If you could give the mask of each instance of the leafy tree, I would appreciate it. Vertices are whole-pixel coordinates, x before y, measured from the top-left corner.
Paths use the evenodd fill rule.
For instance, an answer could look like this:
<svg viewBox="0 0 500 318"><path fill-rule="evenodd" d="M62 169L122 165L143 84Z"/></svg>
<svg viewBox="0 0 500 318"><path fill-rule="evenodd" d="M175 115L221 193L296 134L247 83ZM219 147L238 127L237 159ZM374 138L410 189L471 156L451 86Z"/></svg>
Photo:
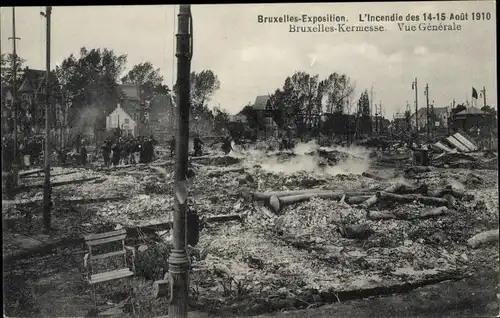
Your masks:
<svg viewBox="0 0 500 318"><path fill-rule="evenodd" d="M214 107L213 112L212 110L214 122L214 129L219 133L224 131L228 128L229 120L229 114L224 110L219 107Z"/></svg>
<svg viewBox="0 0 500 318"><path fill-rule="evenodd" d="M1 85L10 87L13 83L13 69L14 55L9 53L9 54L2 53L0 58L1 68ZM17 55L15 61L16 61L17 81L16 83L18 88L22 84L24 65L26 62L26 60Z"/></svg>
<svg viewBox="0 0 500 318"><path fill-rule="evenodd" d="M163 84L164 79L160 72L159 68L154 68L152 62L145 62L133 66L131 70L121 79L122 83L127 84L136 84L140 85L141 92L141 96L145 99L150 99L158 95L166 95L170 93L168 86Z"/></svg>
<svg viewBox="0 0 500 318"><path fill-rule="evenodd" d="M485 113L493 115L494 118L497 114L497 110L494 108L490 106L486 105L486 106L481 107L481 111L485 112Z"/></svg>
<svg viewBox="0 0 500 318"><path fill-rule="evenodd" d="M190 97L192 110L196 112L204 112L207 107L206 103L208 103L211 99L215 93L220 87L220 82L217 75L213 71L209 70L204 70L199 73L191 72L190 77ZM177 83L174 87L174 91L177 96L178 94L178 87Z"/></svg>
<svg viewBox="0 0 500 318"><path fill-rule="evenodd" d="M366 117L370 117L370 103L367 90L365 90L361 95L358 101L358 111L361 116Z"/></svg>
<svg viewBox="0 0 500 318"><path fill-rule="evenodd" d="M274 121L278 126L280 128L284 128L287 124L287 111L285 103L286 103L285 98L286 97L284 91L278 88L270 97L270 102L272 109L272 116Z"/></svg>
<svg viewBox="0 0 500 318"><path fill-rule="evenodd" d="M94 115L87 119L94 122L98 125L105 125L105 118L106 114L113 110L116 105L116 101L120 96L117 88L119 76L124 70L127 59L127 55L116 55L113 50L105 49L95 49L89 50L83 46L80 50L79 58L72 54L62 62L61 66L56 67L56 75L61 89L64 93L64 98L67 103L71 103L73 111L67 120L72 124L80 120L79 115L83 110L91 108L95 110Z"/></svg>
<svg viewBox="0 0 500 318"><path fill-rule="evenodd" d="M239 112L246 118L248 125L249 128L255 130L260 128L262 124L258 114L256 110L254 109L252 105L248 105L244 106L242 110Z"/></svg>
<svg viewBox="0 0 500 318"><path fill-rule="evenodd" d="M325 91L327 99L326 108L326 112L331 113L335 113L342 114L345 110L345 106L351 97L354 91L355 87L354 83L352 83L349 77L348 78L345 74L331 73L326 80L326 84Z"/></svg>

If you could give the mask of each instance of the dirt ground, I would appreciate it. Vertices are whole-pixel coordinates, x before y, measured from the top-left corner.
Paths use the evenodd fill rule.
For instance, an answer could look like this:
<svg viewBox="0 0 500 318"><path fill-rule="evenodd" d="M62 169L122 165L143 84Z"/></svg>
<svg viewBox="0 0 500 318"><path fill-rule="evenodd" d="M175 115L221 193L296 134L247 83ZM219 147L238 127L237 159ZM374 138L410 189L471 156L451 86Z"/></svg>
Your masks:
<svg viewBox="0 0 500 318"><path fill-rule="evenodd" d="M200 234L200 243L189 251L193 267L191 275L190 308L214 316L245 316L318 306L340 301L336 306L313 309L307 313L322 317L338 310L349 316L366 316L370 308L386 307L377 312L393 316L402 313L401 304L408 302L407 311L415 315L433 315L442 303L433 303L419 311L418 301L429 301L437 290L403 295L392 304L377 304L376 295L354 296L352 290L372 290L389 294L393 285L407 292L428 282L468 277L472 274L492 278L498 270L498 245L471 249L465 244L471 236L485 230L498 228L498 184L495 170L434 169L405 180L399 166L381 168L359 151L349 151L363 160L326 165L307 155L278 154L268 157L257 150L246 154L223 157L214 154L191 161L195 176L189 180L190 206L203 217L237 214L242 216L243 221L209 223ZM159 159L154 165L163 168L163 172L145 165L107 169L91 166L84 168L53 168L53 182L96 177L93 181L54 188L53 230L49 236L42 234L41 205L41 188L18 194L14 205L3 205L4 262L15 253L69 238L66 244L57 244L50 252L15 258L4 265L4 299L6 316L28 317L85 316L93 305L92 291L86 282L83 266L84 246L77 239L86 234L112 230L116 226L133 227L170 221L173 207L172 186L172 162ZM395 220L371 221L366 219L366 213L356 206L324 199L316 199L288 206L273 218L262 214L259 205L241 198L245 191L282 191L314 187L354 189L383 187L400 181L437 186L452 183L475 197L471 202L458 202L457 208L444 217L422 220ZM152 281L163 278L168 269L169 233L158 232L154 237L143 235L126 243L138 248L138 275L132 281L136 296L136 311L141 318L166 315L166 299L151 299ZM366 223L377 233L367 241L352 240L341 237L335 230L339 224L353 224ZM97 297L100 303L118 304L126 290L124 282L103 287L103 291L110 293ZM453 287L435 287L441 292L448 290L457 294L457 298L449 297L449 301L462 302L461 294L468 288L477 289L477 281L469 279ZM425 210L425 205L410 203L382 208L405 212ZM214 172L228 167L244 167L244 172L231 172L213 177ZM381 181L362 176L362 172L374 173L386 179ZM24 179L23 183L32 184L44 179L37 175ZM360 309L352 311L342 311L342 306ZM478 296L479 302L494 294ZM499 283L490 281L489 291ZM351 300L361 297L373 297L368 300ZM126 309L121 318L130 315ZM462 301L475 301L473 296ZM486 270L483 264L492 264Z"/></svg>

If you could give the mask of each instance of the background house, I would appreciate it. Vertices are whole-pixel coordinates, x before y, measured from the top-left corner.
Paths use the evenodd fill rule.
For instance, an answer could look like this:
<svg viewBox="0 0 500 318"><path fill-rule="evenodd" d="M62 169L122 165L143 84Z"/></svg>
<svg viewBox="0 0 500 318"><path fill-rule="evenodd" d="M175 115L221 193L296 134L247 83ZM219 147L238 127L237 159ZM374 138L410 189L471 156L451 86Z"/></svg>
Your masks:
<svg viewBox="0 0 500 318"><path fill-rule="evenodd" d="M41 133L45 126L46 85L46 71L27 68L23 70L23 80L18 90L19 106L18 111L19 121L23 127L19 128L26 133ZM53 98L51 107L49 110L49 121L54 128L58 123L57 111L61 106L60 94L58 90L57 79L54 72L50 72L50 82L52 85L52 93Z"/></svg>
<svg viewBox="0 0 500 318"><path fill-rule="evenodd" d="M261 95L256 97L255 102L244 107L240 112L235 115L230 116L230 129L234 134L237 130L239 134L248 135L248 131L253 131L259 137L264 138L272 136L277 137L279 132L278 126L273 117L273 109L269 95Z"/></svg>
<svg viewBox="0 0 500 318"><path fill-rule="evenodd" d="M133 118L133 114L130 110L126 111L119 103L117 106L107 117L106 121L106 131L113 131L119 128L124 136L130 135L135 136L135 131L137 124Z"/></svg>
<svg viewBox="0 0 500 318"><path fill-rule="evenodd" d="M119 94L117 94L119 100L116 107L106 117L106 136L109 136L109 132L113 131L117 128L121 129L123 135L137 135L138 123L141 118L141 102L139 85L135 84L122 84L117 87Z"/></svg>
<svg viewBox="0 0 500 318"><path fill-rule="evenodd" d="M480 133L483 128L487 126L487 122L485 114L483 111L475 107L470 107L466 109L459 112L454 115L453 121L453 125L454 129L461 129L469 134L476 135Z"/></svg>
<svg viewBox="0 0 500 318"><path fill-rule="evenodd" d="M148 111L147 120L145 123L142 135L153 135L158 142L165 145L175 134L176 118L174 96L170 95L162 95L154 97L145 107Z"/></svg>

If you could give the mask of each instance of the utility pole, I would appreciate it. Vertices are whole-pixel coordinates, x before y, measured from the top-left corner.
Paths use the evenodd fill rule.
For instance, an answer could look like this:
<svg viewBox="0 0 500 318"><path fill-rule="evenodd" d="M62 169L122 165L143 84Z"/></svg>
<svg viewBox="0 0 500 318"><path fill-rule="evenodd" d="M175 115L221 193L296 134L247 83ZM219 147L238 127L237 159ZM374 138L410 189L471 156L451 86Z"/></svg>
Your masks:
<svg viewBox="0 0 500 318"><path fill-rule="evenodd" d="M12 103L14 122L14 159L13 171L14 175L14 183L16 187L18 183L17 167L19 162L18 153L18 115L17 86L17 58L16 41L21 39L16 36L15 10L15 6L12 9L12 37L7 38L13 41L13 53L12 70L13 74L12 87Z"/></svg>
<svg viewBox="0 0 500 318"><path fill-rule="evenodd" d="M430 114L429 95L429 87L427 83L425 89L424 93L426 96L426 126L427 138L429 141L430 135Z"/></svg>
<svg viewBox="0 0 500 318"><path fill-rule="evenodd" d="M431 116L431 131L433 139L435 135L435 130L436 124L435 126L436 121L434 109L434 100L433 100L430 106Z"/></svg>
<svg viewBox="0 0 500 318"><path fill-rule="evenodd" d="M378 130L379 135L382 131L383 133L383 116L384 116L382 107L382 103L380 100L379 105L379 113Z"/></svg>
<svg viewBox="0 0 500 318"><path fill-rule="evenodd" d="M487 112L486 105L487 107L486 100L486 90L484 85L483 88L480 93L482 95L483 99L483 105L484 121L484 125L485 127L488 126L489 134L488 142L488 146L489 150L491 150L492 144L492 135L493 127L492 122L493 124L493 119L492 117L489 121L489 126L486 121L487 119Z"/></svg>
<svg viewBox="0 0 500 318"><path fill-rule="evenodd" d="M373 85L371 86L370 95L370 124L373 128L372 122L373 114ZM370 131L373 131L371 130L374 128L370 129Z"/></svg>
<svg viewBox="0 0 500 318"><path fill-rule="evenodd" d="M408 101L406 101L405 119L405 124L407 132L408 131L410 130L410 125L409 118L410 118L409 114L411 114L410 110L410 106Z"/></svg>
<svg viewBox="0 0 500 318"><path fill-rule="evenodd" d="M412 88L415 92L415 117L416 131L418 137L419 126L418 125L418 90L417 79L416 77L414 81L412 84Z"/></svg>
<svg viewBox="0 0 500 318"><path fill-rule="evenodd" d="M186 174L188 167L189 118L190 102L189 98L190 92L190 87L189 82L192 51L192 22L191 9L190 5L180 5L178 20L177 48L176 52L177 62L177 82L179 89L179 94L177 112L176 160L174 192L175 208L173 218L173 247L169 259L170 299L168 316L174 318L183 318L187 317L188 293L189 288L188 275L189 262L187 257L186 248L187 187L186 182Z"/></svg>
<svg viewBox="0 0 500 318"><path fill-rule="evenodd" d="M50 232L51 214L51 204L52 206L51 197L50 170L50 151L49 128L49 119L51 103L51 80L50 74L51 70L50 67L51 59L50 61L51 53L51 18L52 6L46 6L46 11L44 15L46 19L46 82L45 95L46 99L45 112L45 150L44 148L45 166L44 194L43 199L43 215L44 229L46 233Z"/></svg>

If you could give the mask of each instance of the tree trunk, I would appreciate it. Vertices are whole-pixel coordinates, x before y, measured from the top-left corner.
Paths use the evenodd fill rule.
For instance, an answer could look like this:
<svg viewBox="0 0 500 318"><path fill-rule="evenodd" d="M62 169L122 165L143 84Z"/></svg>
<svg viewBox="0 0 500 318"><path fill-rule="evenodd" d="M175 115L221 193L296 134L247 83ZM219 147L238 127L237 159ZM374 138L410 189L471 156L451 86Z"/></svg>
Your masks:
<svg viewBox="0 0 500 318"><path fill-rule="evenodd" d="M301 202L307 201L314 197L334 199L335 200L340 200L344 195L343 193L330 191L326 192L307 193L281 197L273 196L272 195L266 203L273 211L273 212L278 213L284 206Z"/></svg>

